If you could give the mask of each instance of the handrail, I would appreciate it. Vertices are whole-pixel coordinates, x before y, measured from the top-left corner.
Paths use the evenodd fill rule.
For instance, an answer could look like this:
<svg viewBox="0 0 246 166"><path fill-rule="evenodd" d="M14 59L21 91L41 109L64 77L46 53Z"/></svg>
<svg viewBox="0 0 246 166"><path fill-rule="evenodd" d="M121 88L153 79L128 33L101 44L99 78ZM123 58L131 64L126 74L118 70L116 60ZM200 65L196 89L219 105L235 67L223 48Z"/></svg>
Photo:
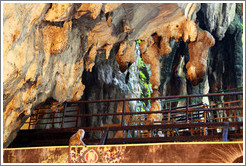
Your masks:
<svg viewBox="0 0 246 166"><path fill-rule="evenodd" d="M243 102L243 100L233 100L235 101L222 102L208 105L205 106L209 107L214 106L221 104L228 104L240 102Z"/></svg>
<svg viewBox="0 0 246 166"><path fill-rule="evenodd" d="M104 100L84 101L71 102L67 102L64 104L73 103L89 103L108 102L123 101L123 110L122 112L112 113L107 113L87 114L67 115L59 116L58 117L42 118L40 119L49 119L53 118L53 120L59 118L59 119L63 118L73 117L77 118L76 124L77 124L78 118L81 117L103 116L111 116L120 115L123 117L120 119L124 119L123 116L130 115L144 115L160 113L166 114L169 113L186 113L186 120L188 124L189 117L188 113L189 114L193 112L198 112L202 111L206 112L220 110L239 110L243 109L243 106L232 106L228 107L212 108L208 108L208 107L220 104L227 104L244 101L242 100L238 100L226 102L217 103L208 105L205 106L202 102L198 104L193 105L189 105L189 99L193 97L215 96L236 95L243 95L243 92L231 92L227 93L220 93L214 94L216 93L208 94L187 95L173 96L163 96L159 97L143 98L118 99ZM124 109L125 104L126 101L141 100L147 100L168 99L174 99L176 98L186 98L186 106L176 107L153 111L139 112L125 112ZM37 120L36 118L36 121L32 122L26 122L32 125L36 124L37 125L38 125ZM49 113L42 113L38 112L39 115L49 114L53 114L53 112ZM39 123L42 124L48 124L61 123L59 122L53 122L49 123ZM58 113L64 113L64 109L60 112L55 112ZM77 112L78 114L78 110L73 110L73 112ZM68 121L64 121L65 123Z"/></svg>
<svg viewBox="0 0 246 166"><path fill-rule="evenodd" d="M93 103L110 102L115 102L130 101L141 100L139 101L150 100L166 99L181 98L186 98L199 97L218 96L235 95L243 95L243 92L229 92L227 93L216 93L210 94L212 93L204 94L190 95L186 95L170 96L163 96L155 97L139 98L130 98L114 99L98 100L89 100L85 101L85 100L76 101L66 102L69 103Z"/></svg>
<svg viewBox="0 0 246 166"><path fill-rule="evenodd" d="M107 128L109 128L109 131L128 130L147 130L155 128L156 129L161 129L176 128L180 128L199 127L214 127L223 126L224 124L224 122L208 122L206 123L176 123L170 124L152 125L141 125L137 126L133 125L129 126L121 126L103 127L83 127L83 128L86 132L93 131L102 131L106 129ZM71 128L59 128L55 129L57 132L62 131L66 132L67 131L76 131L81 128L79 127L75 127ZM229 122L229 125L230 127L243 126L243 122ZM51 129L39 129L40 133L49 133L47 132Z"/></svg>
<svg viewBox="0 0 246 166"><path fill-rule="evenodd" d="M129 112L121 113L123 112L117 113L104 113L90 114L86 114L70 115L66 115L63 117L84 117L101 116L107 116L124 115L134 115L145 114L149 114L166 113L177 113L186 112L186 109L174 110L164 109L160 111L156 111L140 112ZM207 111L224 110L239 110L244 108L241 106L236 106L234 107L229 107L211 108L205 108L197 109L191 108L193 109L188 109L188 113L192 112L203 111ZM63 118L61 117L53 117L56 118ZM49 118L41 118L44 119L51 119ZM27 123L29 123L28 121Z"/></svg>
<svg viewBox="0 0 246 166"><path fill-rule="evenodd" d="M103 113L91 114L87 114L71 115L67 115L64 117L78 117L76 116L82 117L101 116L105 116L109 115L107 116L122 115L127 115L144 114L148 114L165 113L171 113L182 112L186 112L186 109L178 110L174 110L170 111L169 109L165 109L161 111L156 111L140 112L130 112L120 113L122 112L118 113ZM244 108L241 106L236 106L234 107L227 107L213 108L209 108L193 109L188 109L188 112L206 111L223 110L229 110L233 109L234 110L239 109L237 110L242 109Z"/></svg>

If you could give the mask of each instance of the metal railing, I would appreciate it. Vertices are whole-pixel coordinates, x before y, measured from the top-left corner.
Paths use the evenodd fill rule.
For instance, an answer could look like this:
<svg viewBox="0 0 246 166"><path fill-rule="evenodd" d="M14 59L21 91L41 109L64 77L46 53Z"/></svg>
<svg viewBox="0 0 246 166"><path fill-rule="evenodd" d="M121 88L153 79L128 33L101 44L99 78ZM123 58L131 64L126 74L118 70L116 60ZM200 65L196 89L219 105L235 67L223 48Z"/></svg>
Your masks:
<svg viewBox="0 0 246 166"><path fill-rule="evenodd" d="M178 128L187 129L192 132L196 130L196 128L203 128L204 134L205 132L204 127L208 132L210 123L217 124L215 123L220 123L220 128L223 128L223 122L230 121L234 123L241 124L241 123L238 119L239 117L243 117L242 107L243 100L225 101L208 105L202 102L194 104L189 103L193 98L200 97L200 98L207 97L235 96L241 96L238 98L242 98L243 92L229 92L227 93L221 93L203 94L193 95L171 96L166 96L146 98L136 98L114 99L103 100L87 101L81 101L71 102L65 103L64 109L57 112L46 112L41 109L37 109L35 114L32 115L29 122L25 122L29 124L29 129L33 129L38 128L35 126L44 125L50 125L50 129L66 128L66 124L70 123L70 128L75 129L83 128L89 132L96 131L102 132L108 128L108 131L112 131L121 130L125 131L134 130L151 130L161 128L161 129L170 128ZM169 108L164 108L160 110L153 111L137 112L125 112L125 107L127 102L132 101L139 101L154 100L167 101L171 99L181 99L186 101L184 106L176 107L171 107L171 103ZM87 114L81 114L79 106L81 104L102 103L106 103L108 102L123 102L122 112L105 113ZM142 126L131 125L125 126L125 120L126 116L139 115L144 115L155 114L157 113L161 113L169 118L163 118L163 122L169 122L169 124L165 123L158 125L140 125ZM112 127L108 127L90 126L80 126L78 123L80 118L99 117L101 116L121 116L121 124L117 127L112 125ZM79 107L77 109L69 111L67 109L69 105L73 105ZM218 113L219 112L224 115L220 117L208 116ZM65 115L69 112L74 112L74 115ZM40 122L40 120L47 120L47 122ZM44 115L52 115L49 117L44 117ZM67 118L71 118L71 120L64 120ZM174 119L181 119L180 122ZM215 128L211 128L210 130L217 129ZM161 123L160 121L154 123ZM75 125L71 125L72 122ZM59 127L54 127L57 125Z"/></svg>

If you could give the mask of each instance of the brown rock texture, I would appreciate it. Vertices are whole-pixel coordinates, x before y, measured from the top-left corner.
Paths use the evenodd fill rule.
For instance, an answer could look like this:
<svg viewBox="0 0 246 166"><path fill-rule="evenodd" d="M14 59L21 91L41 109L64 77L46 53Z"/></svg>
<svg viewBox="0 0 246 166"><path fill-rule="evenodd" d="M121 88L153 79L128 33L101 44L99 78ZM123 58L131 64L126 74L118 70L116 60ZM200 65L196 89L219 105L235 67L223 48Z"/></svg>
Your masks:
<svg viewBox="0 0 246 166"><path fill-rule="evenodd" d="M82 83L82 75L84 71L92 71L95 64L95 58L99 55L102 50L106 50L106 59L109 57L111 49L118 46L119 48L115 57L119 65L120 70L123 72L135 61L134 57L135 41L141 39L141 52L145 63L150 64L152 74L150 81L154 90L156 90L160 84L160 60L162 56L171 52L169 41L174 38L177 41L181 39L186 42L195 42L194 45L189 45L191 49L197 47L202 44L206 46L206 49L200 53L191 55L191 69L195 66L192 62L196 62L205 65L196 73L190 72L189 79L197 83L201 78L206 64L196 59L206 59L207 50L212 44L210 35L206 32L197 31L197 25L185 17L183 9L174 3L135 4L97 3L54 3L50 4L46 3L3 3L3 10L3 94L3 139L4 147L7 147L14 138L17 132L36 106L51 98L60 103L67 101L75 101L80 100L83 94L85 87ZM199 75L199 80L193 77ZM187 16L192 15L188 12Z"/></svg>
<svg viewBox="0 0 246 166"><path fill-rule="evenodd" d="M188 63L186 65L187 73L187 77L190 81L191 80L192 85L194 86L198 85L198 83L202 82L206 71L207 66L207 62L208 52L209 48L213 46L215 44L215 40L211 34L209 32L205 31L199 30L196 42L190 43L188 47L189 47L189 51L190 59Z"/></svg>
<svg viewBox="0 0 246 166"><path fill-rule="evenodd" d="M120 45L119 50L116 55L116 59L118 64L119 64L119 67L121 72L125 72L127 68L128 68L130 64L134 62L135 60L134 56L135 54L134 49L135 51L135 42L128 43L126 42L122 42Z"/></svg>
<svg viewBox="0 0 246 166"><path fill-rule="evenodd" d="M150 64L152 75L150 79L150 83L152 84L153 89L157 89L160 84L160 80L157 78L160 78L160 60L163 55L167 55L168 54L172 51L170 46L169 43L170 39L174 39L177 41L181 39L186 42L191 41L189 42L193 42L196 40L197 32L197 28L195 23L186 19L182 12L183 11L177 11L175 16L181 16L177 18L168 17L168 19L161 23L157 24L159 22L152 22L148 25L147 29L150 31L139 38L143 40L141 43L141 52L143 56L143 60L146 64ZM167 12L174 6L166 6L168 7L161 9ZM155 18L158 19L162 19L160 18Z"/></svg>

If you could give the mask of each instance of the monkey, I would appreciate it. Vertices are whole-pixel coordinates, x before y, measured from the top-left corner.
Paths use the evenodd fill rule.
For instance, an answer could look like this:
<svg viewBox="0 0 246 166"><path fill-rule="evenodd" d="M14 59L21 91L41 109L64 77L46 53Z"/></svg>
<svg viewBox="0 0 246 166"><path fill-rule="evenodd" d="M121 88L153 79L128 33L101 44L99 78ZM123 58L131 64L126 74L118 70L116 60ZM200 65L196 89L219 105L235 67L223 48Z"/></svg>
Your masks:
<svg viewBox="0 0 246 166"><path fill-rule="evenodd" d="M70 147L76 145L76 146L81 144L85 146L87 145L81 140L84 138L85 132L83 129L79 129L75 134L70 137L69 141L69 145Z"/></svg>
<svg viewBox="0 0 246 166"><path fill-rule="evenodd" d="M71 136L69 140L69 162L71 158L70 151L71 153L71 146L76 146L75 149L75 153L77 153L77 146L81 144L86 147L87 146L83 141L82 139L84 138L85 132L83 129L79 129L76 133Z"/></svg>

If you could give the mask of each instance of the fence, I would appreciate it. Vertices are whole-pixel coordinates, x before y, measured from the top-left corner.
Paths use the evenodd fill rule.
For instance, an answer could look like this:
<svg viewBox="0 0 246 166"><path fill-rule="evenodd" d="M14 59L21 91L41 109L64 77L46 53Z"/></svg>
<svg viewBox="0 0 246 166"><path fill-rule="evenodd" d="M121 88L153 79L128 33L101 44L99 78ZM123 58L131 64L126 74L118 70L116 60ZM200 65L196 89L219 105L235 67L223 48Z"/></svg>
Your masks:
<svg viewBox="0 0 246 166"><path fill-rule="evenodd" d="M242 132L243 102L242 98L243 92L230 92L226 93L219 93L194 95L172 96L145 98L136 98L114 99L106 100L84 101L69 102L64 104L64 109L57 111L51 111L48 109L43 110L42 108L36 109L28 122L25 122L29 125L28 129L38 129L40 125L46 125L46 127L41 129L54 129L58 130L67 128L75 130L82 128L86 130L86 132L97 132L100 136L99 140L103 140L103 135L105 140L109 131L119 132L123 132L122 137L125 138L146 137L146 131L149 138L150 137L167 137L180 136L179 140L184 136L205 136L212 135L215 133L222 133L224 126L229 122L227 129L230 132L238 133ZM123 102L122 112L88 114L88 113L81 114L82 105L96 103L107 103L110 102ZM154 111L136 112L125 112L127 102L134 101L145 101L147 100L159 100L162 104L163 109ZM86 126L81 124L81 117L84 120L95 117L103 117L107 116L121 116L121 123L117 124L104 124L96 126ZM146 122L146 115L157 113L162 113L164 117L162 121ZM132 119L126 123L127 116L143 117L143 119ZM214 100L210 104L204 103L203 100L206 97ZM179 105L177 104L182 101L183 105ZM230 98L236 100L228 101ZM177 106L172 107L173 104Z"/></svg>

